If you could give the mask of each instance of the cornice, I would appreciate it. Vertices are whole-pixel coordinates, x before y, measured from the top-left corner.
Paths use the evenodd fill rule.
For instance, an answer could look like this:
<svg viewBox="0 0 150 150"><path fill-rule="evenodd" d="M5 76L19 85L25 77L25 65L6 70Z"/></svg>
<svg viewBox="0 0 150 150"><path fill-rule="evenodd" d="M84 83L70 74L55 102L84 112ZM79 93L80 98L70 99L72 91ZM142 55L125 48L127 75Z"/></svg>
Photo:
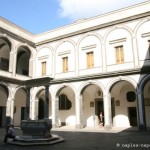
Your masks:
<svg viewBox="0 0 150 150"><path fill-rule="evenodd" d="M35 47L35 43L31 42L31 41L24 38L16 34L14 34L14 33L7 30L1 27L0 26L0 31L2 34L6 34L11 37L21 42L26 43L32 47Z"/></svg>
<svg viewBox="0 0 150 150"><path fill-rule="evenodd" d="M92 80L99 79L108 78L120 76L132 75L137 74L142 74L140 75L147 73L149 73L150 72L150 68L146 67L147 68L142 68L141 70L141 68L129 70L116 71L112 72L103 73L88 75L75 77L69 78L55 79L51 81L51 85L56 84L60 84L66 82L64 83L69 82L75 82L79 81Z"/></svg>
<svg viewBox="0 0 150 150"><path fill-rule="evenodd" d="M35 43L35 46L41 46L39 45L50 43L48 42L53 42L59 40L63 40L61 39L67 38L81 34L83 34L87 32L96 31L94 30L102 29L108 27L113 26L127 22L132 21L138 19L144 18L145 17L149 17L150 15L150 11L140 14L136 15L121 19L106 23L97 25L93 25L92 27L86 28L85 26L85 29L79 29L79 30L74 32L70 32L70 33L55 37L56 38L50 38L46 40L44 40L40 42ZM56 32L57 34L57 31Z"/></svg>
<svg viewBox="0 0 150 150"><path fill-rule="evenodd" d="M140 75L146 74L150 72L150 68L148 67L143 67L145 68L140 68L136 69L126 70L103 73L87 75L75 77L69 78L55 79L48 77L41 78L37 78L26 80L22 80L11 78L0 76L0 81L6 82L14 84L23 85L28 87L45 86L51 85L64 83L69 82L67 83L72 82L76 82L88 80L92 80L99 79L115 77L120 76L125 76L129 75L142 74Z"/></svg>

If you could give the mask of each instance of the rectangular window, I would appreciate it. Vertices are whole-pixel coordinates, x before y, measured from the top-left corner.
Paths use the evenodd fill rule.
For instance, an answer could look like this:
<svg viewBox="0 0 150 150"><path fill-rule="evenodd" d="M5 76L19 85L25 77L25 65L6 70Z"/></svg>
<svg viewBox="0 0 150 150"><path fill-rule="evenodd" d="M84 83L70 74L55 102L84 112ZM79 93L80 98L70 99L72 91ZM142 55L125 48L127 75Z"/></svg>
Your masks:
<svg viewBox="0 0 150 150"><path fill-rule="evenodd" d="M46 75L46 62L42 62L42 76Z"/></svg>
<svg viewBox="0 0 150 150"><path fill-rule="evenodd" d="M123 45L115 47L116 51L116 62L117 64L124 63L124 54Z"/></svg>
<svg viewBox="0 0 150 150"><path fill-rule="evenodd" d="M62 61L63 67L62 65L63 69L63 72L67 72L68 70L68 57L64 57L63 56Z"/></svg>
<svg viewBox="0 0 150 150"><path fill-rule="evenodd" d="M87 68L93 68L94 66L94 53L92 52L88 52L87 54L86 52L87 60Z"/></svg>

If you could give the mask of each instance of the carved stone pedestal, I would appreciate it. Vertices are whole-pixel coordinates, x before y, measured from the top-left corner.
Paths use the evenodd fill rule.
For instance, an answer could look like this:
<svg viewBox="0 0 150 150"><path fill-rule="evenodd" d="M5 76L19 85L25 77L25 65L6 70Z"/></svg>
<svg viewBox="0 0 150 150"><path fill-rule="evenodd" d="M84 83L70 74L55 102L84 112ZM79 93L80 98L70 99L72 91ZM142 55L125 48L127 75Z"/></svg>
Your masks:
<svg viewBox="0 0 150 150"><path fill-rule="evenodd" d="M50 131L52 127L52 123L51 119L45 119L41 120L23 120L21 125L22 135L20 136L16 136L15 140L11 142L9 142L9 144L22 145L22 146L33 145L45 145L58 143L64 141L64 139L63 138L58 136L59 135L54 135L50 133Z"/></svg>

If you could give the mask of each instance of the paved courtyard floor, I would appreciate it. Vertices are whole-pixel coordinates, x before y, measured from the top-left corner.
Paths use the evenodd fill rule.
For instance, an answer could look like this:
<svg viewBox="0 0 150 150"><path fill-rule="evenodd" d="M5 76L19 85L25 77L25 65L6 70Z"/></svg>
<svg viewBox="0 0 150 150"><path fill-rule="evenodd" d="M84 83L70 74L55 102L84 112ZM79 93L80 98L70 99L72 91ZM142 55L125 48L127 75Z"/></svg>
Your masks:
<svg viewBox="0 0 150 150"><path fill-rule="evenodd" d="M0 128L0 150L131 150L150 150L150 132L149 130L145 132L138 131L138 129L137 128L125 129L113 128L112 130L108 131L107 131L102 128L86 128L81 130L77 130L69 128L65 127L67 128L62 128L56 129L51 131L52 134L56 134L64 138L65 140L66 141L56 144L52 145L38 146L20 146L4 144L3 143L2 144L5 133L5 129L4 128ZM18 127L15 132L19 135L21 134L21 131Z"/></svg>

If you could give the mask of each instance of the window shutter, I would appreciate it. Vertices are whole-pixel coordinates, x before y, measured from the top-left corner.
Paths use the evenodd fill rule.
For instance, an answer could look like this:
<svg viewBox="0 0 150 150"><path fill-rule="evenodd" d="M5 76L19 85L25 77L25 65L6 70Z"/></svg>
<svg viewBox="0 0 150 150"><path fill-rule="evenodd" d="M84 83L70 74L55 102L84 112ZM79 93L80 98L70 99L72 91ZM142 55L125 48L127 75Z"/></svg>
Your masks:
<svg viewBox="0 0 150 150"><path fill-rule="evenodd" d="M42 62L42 75L46 75L46 62Z"/></svg>

